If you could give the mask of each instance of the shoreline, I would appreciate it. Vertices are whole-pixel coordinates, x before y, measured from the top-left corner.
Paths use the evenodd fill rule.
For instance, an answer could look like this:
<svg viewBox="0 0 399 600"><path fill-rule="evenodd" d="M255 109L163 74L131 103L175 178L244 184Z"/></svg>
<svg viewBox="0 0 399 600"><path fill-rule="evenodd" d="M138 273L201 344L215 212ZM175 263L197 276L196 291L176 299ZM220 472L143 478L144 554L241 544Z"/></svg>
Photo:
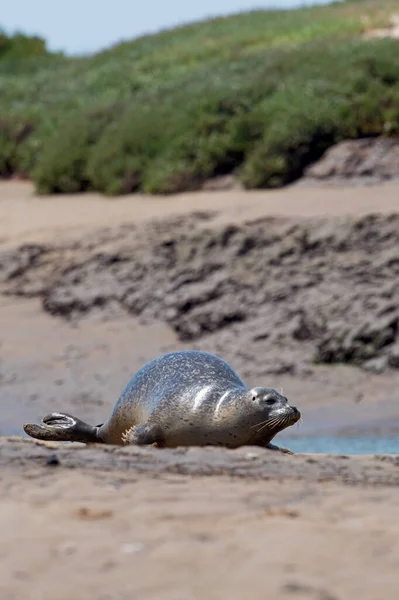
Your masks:
<svg viewBox="0 0 399 600"><path fill-rule="evenodd" d="M392 454L346 455L318 453L302 453L287 455L254 446L245 446L235 449L209 447L199 448L195 447L170 449L158 449L150 447L114 446L91 444L85 445L68 443L46 442L18 436L0 436L0 465L3 470L10 466L14 470L39 469L45 471L68 470L117 475L123 474L132 476L136 475L156 477L176 474L191 477L217 477L224 476L242 479L268 480L272 477L274 481L282 479L322 482L328 480L346 484L355 485L366 483L370 485L399 485L399 473L397 469L399 462L399 456Z"/></svg>

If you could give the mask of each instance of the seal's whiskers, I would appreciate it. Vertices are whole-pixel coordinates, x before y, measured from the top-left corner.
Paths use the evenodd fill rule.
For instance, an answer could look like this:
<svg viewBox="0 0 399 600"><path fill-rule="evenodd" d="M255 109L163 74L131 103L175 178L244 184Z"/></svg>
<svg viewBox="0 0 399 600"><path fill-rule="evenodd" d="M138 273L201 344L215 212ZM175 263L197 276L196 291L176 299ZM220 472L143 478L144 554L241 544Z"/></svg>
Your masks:
<svg viewBox="0 0 399 600"><path fill-rule="evenodd" d="M258 423L250 427L253 428L259 427L261 428L256 431L258 432L260 431L267 426L271 426L272 427L280 421L281 417L276 417L269 419Z"/></svg>
<svg viewBox="0 0 399 600"><path fill-rule="evenodd" d="M268 418L267 420L263 421L251 426L251 428L255 428L259 426L269 422Z"/></svg>
<svg viewBox="0 0 399 600"><path fill-rule="evenodd" d="M282 426L283 426L288 422L288 418L285 416L280 416L271 419L264 423L262 425L257 431L257 433L258 433L268 426L272 429Z"/></svg>

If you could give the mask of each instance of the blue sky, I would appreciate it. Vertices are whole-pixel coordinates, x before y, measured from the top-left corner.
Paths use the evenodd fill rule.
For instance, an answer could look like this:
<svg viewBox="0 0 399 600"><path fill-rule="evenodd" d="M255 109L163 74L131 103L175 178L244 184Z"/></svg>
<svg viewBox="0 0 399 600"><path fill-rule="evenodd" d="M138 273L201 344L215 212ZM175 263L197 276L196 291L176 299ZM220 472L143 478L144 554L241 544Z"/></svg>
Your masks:
<svg viewBox="0 0 399 600"><path fill-rule="evenodd" d="M69 53L82 53L94 51L111 45L123 39L130 39L139 35L156 31L160 29L213 16L221 15L258 8L286 8L294 5L327 4L328 0L203 0L197 2L186 0L70 0L63 2L53 0L14 0L3 2L0 15L0 26L10 34L17 30L32 34L38 34L45 38L51 50L63 50Z"/></svg>

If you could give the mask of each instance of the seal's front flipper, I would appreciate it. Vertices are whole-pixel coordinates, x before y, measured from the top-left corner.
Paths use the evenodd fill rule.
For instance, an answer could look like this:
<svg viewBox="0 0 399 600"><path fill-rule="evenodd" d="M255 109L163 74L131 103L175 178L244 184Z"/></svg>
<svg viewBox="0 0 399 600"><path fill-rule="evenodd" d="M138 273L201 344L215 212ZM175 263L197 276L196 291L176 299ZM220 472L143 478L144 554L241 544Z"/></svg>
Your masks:
<svg viewBox="0 0 399 600"><path fill-rule="evenodd" d="M25 424L23 427L25 432L32 437L37 439L49 441L65 441L87 443L102 443L97 434L98 428L85 423L77 418L71 415L63 413L52 413L43 417L41 425L31 424Z"/></svg>
<svg viewBox="0 0 399 600"><path fill-rule="evenodd" d="M294 453L288 449L281 447L279 447L276 445L270 443L265 446L266 448L274 451L278 451L283 453L293 455Z"/></svg>
<svg viewBox="0 0 399 600"><path fill-rule="evenodd" d="M164 437L161 429L157 424L151 423L144 423L131 427L122 434L122 441L124 445L155 445L158 447L164 447Z"/></svg>

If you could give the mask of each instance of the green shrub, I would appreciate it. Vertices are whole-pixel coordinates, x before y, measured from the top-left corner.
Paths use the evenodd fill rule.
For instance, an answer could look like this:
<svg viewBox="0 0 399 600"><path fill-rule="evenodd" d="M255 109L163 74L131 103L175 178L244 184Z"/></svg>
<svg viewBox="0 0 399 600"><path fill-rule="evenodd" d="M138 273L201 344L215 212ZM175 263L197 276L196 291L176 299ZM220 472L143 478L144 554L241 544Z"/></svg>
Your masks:
<svg viewBox="0 0 399 600"><path fill-rule="evenodd" d="M97 142L106 125L113 119L118 112L118 107L111 107L106 109L98 109L89 113L72 113L65 116L60 125L60 131L56 130L49 139L44 141L44 148L39 161L32 174L39 194L64 193L75 193L89 190L92 187L88 173L87 165L90 152Z"/></svg>
<svg viewBox="0 0 399 600"><path fill-rule="evenodd" d="M173 96L174 103L159 102L157 98L153 98L142 105L133 106L117 121L106 130L91 154L88 169L91 182L95 188L108 194L128 193L140 189L148 193L168 193L195 188L197 184L207 177L224 172L230 172L242 159L242 148L245 141L238 133L235 118L246 110L244 103L236 100L217 98L196 101L193 105L185 101L184 92L179 97ZM176 103L181 106L180 112L175 109Z"/></svg>
<svg viewBox="0 0 399 600"><path fill-rule="evenodd" d="M348 42L338 47L333 43L317 40L294 50L272 51L252 61L253 69L250 74L244 70L252 62L243 58L227 65L223 61L214 67L217 78L201 71L184 78L184 85L172 90L168 85L136 98L125 111L113 111L112 119L100 119L79 114L64 122L43 151L34 177L40 191L48 193L95 189L108 194L120 194L141 190L148 193L171 193L195 189L209 177L236 172L246 187L278 187L298 179L308 164L319 158L330 145L344 138L394 133L397 129L399 67L395 69L394 41Z"/></svg>
<svg viewBox="0 0 399 600"><path fill-rule="evenodd" d="M169 143L164 151L158 154L157 158L148 165L143 177L143 191L150 193L172 193L193 190L209 177L230 173L242 162L245 150L249 140L241 126L242 121L249 108L249 104L242 99L230 98L216 98L199 102L194 113L187 116L184 130Z"/></svg>
<svg viewBox="0 0 399 600"><path fill-rule="evenodd" d="M103 132L99 139L98 144L92 149L87 171L94 188L106 194L118 194L129 193L141 188L142 184L143 173L148 163L169 143L170 137L178 125L176 121L177 115L175 111L169 112L162 104L152 107L144 104L132 106Z"/></svg>
<svg viewBox="0 0 399 600"><path fill-rule="evenodd" d="M29 147L27 140L31 137L34 130L34 123L27 118L23 120L20 118L16 119L11 116L0 116L0 177L9 177L14 174L23 175L28 175L29 169L26 148Z"/></svg>
<svg viewBox="0 0 399 600"><path fill-rule="evenodd" d="M45 40L37 36L28 36L18 32L13 35L8 35L4 32L0 31L0 59L23 59L38 56L45 56L49 54L47 50Z"/></svg>

